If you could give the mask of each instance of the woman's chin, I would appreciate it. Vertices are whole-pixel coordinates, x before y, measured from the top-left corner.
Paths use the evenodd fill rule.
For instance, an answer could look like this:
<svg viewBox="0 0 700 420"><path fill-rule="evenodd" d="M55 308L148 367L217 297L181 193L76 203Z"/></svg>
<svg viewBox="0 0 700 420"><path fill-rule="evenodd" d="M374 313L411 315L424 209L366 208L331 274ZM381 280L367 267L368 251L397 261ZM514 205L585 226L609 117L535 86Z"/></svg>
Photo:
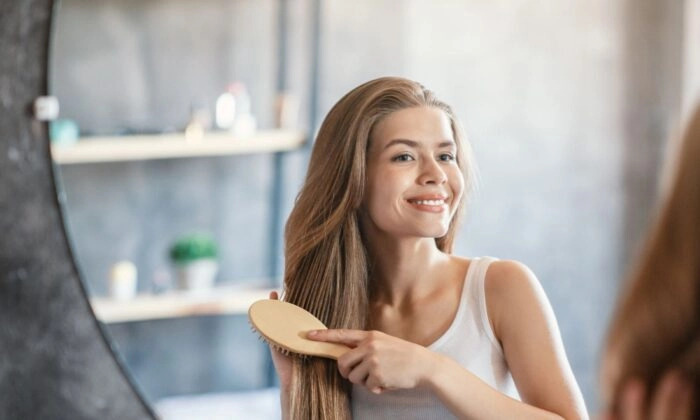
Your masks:
<svg viewBox="0 0 700 420"><path fill-rule="evenodd" d="M427 238L438 239L445 236L446 235L448 231L448 227L443 227L445 228L441 228L437 229L435 228L427 229L423 229L418 236L422 236L420 237Z"/></svg>

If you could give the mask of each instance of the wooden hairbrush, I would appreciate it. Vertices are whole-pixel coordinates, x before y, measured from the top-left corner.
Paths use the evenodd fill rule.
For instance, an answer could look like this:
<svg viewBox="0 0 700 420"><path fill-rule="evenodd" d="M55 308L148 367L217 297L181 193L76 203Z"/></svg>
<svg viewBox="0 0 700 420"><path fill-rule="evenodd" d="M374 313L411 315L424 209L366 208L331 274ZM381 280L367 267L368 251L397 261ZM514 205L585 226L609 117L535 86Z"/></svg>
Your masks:
<svg viewBox="0 0 700 420"><path fill-rule="evenodd" d="M253 302L248 311L249 320L253 328L271 345L286 354L293 353L306 356L317 356L336 360L351 348L341 344L309 340L305 335L312 330L328 329L325 325L312 314L300 307L290 303L271 299L266 299Z"/></svg>

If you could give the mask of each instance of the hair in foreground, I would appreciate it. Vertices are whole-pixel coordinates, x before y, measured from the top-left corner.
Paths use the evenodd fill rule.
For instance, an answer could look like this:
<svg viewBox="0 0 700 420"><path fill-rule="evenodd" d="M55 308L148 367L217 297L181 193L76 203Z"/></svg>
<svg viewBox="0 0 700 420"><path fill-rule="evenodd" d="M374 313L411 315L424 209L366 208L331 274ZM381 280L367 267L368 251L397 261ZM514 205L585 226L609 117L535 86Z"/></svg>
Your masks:
<svg viewBox="0 0 700 420"><path fill-rule="evenodd" d="M284 300L302 307L316 316L329 328L363 329L367 327L371 264L360 228L360 215L365 191L366 155L372 131L376 124L389 114L403 109L424 106L439 108L449 117L458 152L457 162L464 175L467 190L473 185L474 177L470 150L451 108L418 83L403 78L387 77L370 81L352 90L336 103L323 121L313 148L305 181L287 222L285 233L285 251ZM334 361L318 358L295 358L292 364L292 382L290 386L290 414L292 419L350 419L349 393L351 385L339 375ZM463 204L461 202L446 235L435 240L438 248L445 252L451 252Z"/></svg>
<svg viewBox="0 0 700 420"><path fill-rule="evenodd" d="M610 387L616 402L623 384L633 377L642 379L652 391L665 372L671 368L680 370L694 386L695 416L700 419L700 357L700 107L698 107L686 129L679 156L673 186L647 242L638 265L629 278L620 300L608 335L607 356L611 356L614 371Z"/></svg>

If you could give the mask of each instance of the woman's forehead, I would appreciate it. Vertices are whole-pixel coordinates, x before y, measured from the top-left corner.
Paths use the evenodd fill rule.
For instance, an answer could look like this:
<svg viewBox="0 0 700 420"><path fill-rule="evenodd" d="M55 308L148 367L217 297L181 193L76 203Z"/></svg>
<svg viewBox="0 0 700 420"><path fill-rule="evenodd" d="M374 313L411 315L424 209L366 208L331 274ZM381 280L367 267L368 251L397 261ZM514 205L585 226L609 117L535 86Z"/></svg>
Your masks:
<svg viewBox="0 0 700 420"><path fill-rule="evenodd" d="M390 114L377 123L372 132L371 142L377 147L383 148L394 140L401 139L424 144L441 144L450 141L455 142L450 119L441 109L433 107L416 107L403 109Z"/></svg>

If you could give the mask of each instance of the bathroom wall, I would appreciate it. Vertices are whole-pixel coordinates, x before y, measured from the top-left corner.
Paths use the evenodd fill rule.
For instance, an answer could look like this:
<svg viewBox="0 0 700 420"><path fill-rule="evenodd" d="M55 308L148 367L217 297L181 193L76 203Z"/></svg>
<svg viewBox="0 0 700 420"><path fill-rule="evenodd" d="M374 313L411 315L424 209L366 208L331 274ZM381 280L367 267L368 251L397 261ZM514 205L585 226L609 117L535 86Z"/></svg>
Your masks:
<svg viewBox="0 0 700 420"><path fill-rule="evenodd" d="M323 113L344 92L368 78L395 73L419 80L452 104L465 127L475 153L481 179L479 190L474 196L455 252L467 255L486 255L519 260L531 267L544 286L557 315L569 359L590 407L596 407L598 353L619 283L651 217L664 143L678 119L682 6L679 2L579 1L560 2L516 1L379 2L363 1L350 3L339 0L325 3L321 107ZM341 62L350 71L338 71Z"/></svg>
<svg viewBox="0 0 700 420"><path fill-rule="evenodd" d="M318 121L341 95L364 80L383 75L400 75L419 80L452 104L466 128L479 166L482 184L472 200L456 252L466 255L490 255L524 261L538 275L555 309L570 361L590 407L595 407L598 352L619 282L638 246L652 212L663 145L677 119L680 96L680 45L682 22L681 5L644 1L497 2L478 0L431 2L412 0L352 1L322 0ZM229 78L241 78L249 85L261 126L269 126L277 81L276 2L208 0L195 8L183 0L98 2L63 0L56 37L64 52L55 59L53 85L66 113L91 132L183 127L194 96L209 104ZM273 156L247 156L65 166L60 169L75 249L90 291L104 294L109 264L124 257L137 262L144 291L170 271L163 251L176 233L196 228L213 230L223 249L220 281L245 282L270 276L269 246ZM109 327L129 366L149 397L265 386L265 352L238 317L214 317L114 325ZM311 1L288 0L290 13L286 81L309 109ZM284 186L283 217L288 213L303 175L305 153L294 153L282 159ZM167 24L177 21L180 31L167 30L169 47L192 58L178 63L153 47ZM87 40L81 27L87 22L99 31ZM192 75L198 84L178 84ZM202 35L191 42L191 31ZM311 119L304 113L302 125Z"/></svg>

